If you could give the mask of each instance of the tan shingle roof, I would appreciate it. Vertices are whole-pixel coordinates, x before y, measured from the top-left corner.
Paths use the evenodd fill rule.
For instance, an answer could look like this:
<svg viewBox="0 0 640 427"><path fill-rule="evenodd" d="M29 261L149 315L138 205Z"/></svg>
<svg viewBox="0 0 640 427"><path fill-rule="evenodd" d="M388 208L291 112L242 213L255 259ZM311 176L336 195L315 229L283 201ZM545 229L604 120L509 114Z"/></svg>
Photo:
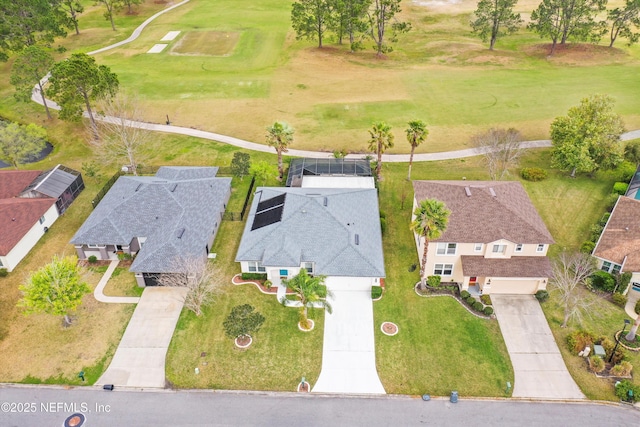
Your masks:
<svg viewBox="0 0 640 427"><path fill-rule="evenodd" d="M501 239L505 239L515 243L532 244L553 244L554 240L530 200L520 182L514 181L413 181L415 197L418 201L430 198L434 198L444 202L451 212L448 228L438 241L465 243L488 243Z"/></svg>
<svg viewBox="0 0 640 427"><path fill-rule="evenodd" d="M4 256L8 254L14 247L24 236L38 221L40 217L44 215L49 208L56 203L56 199L45 197L47 198L22 198L0 199L0 255Z"/></svg>
<svg viewBox="0 0 640 427"><path fill-rule="evenodd" d="M549 277L551 274L551 267L549 259L545 256L514 256L508 259L490 258L485 258L482 256L461 256L463 272L464 276L475 277L527 277Z"/></svg>
<svg viewBox="0 0 640 427"><path fill-rule="evenodd" d="M25 189L42 171L20 170L0 170L0 199L5 199L17 197L23 189Z"/></svg>
<svg viewBox="0 0 640 427"><path fill-rule="evenodd" d="M594 256L622 265L624 260L623 271L637 272L640 271L640 201L626 197L620 197L618 200L593 253ZM626 261L623 259L627 257Z"/></svg>

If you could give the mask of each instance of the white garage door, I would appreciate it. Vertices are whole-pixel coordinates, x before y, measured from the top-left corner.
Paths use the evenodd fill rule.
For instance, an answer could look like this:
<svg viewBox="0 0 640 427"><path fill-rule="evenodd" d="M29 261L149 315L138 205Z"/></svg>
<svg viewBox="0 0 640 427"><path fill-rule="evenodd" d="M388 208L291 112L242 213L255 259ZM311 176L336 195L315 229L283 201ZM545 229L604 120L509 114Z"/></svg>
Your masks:
<svg viewBox="0 0 640 427"><path fill-rule="evenodd" d="M370 292L373 280L375 280L371 278L361 277L351 277L335 276L327 277L325 282L328 289L332 290L341 291L368 291Z"/></svg>
<svg viewBox="0 0 640 427"><path fill-rule="evenodd" d="M490 294L535 294L538 289L538 279L503 279L491 278L491 287Z"/></svg>

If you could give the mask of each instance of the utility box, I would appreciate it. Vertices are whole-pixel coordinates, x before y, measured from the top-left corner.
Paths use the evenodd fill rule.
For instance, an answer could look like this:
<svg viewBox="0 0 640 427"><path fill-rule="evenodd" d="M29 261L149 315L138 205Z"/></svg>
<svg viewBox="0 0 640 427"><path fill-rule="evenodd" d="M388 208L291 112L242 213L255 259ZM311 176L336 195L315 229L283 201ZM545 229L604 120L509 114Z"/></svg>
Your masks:
<svg viewBox="0 0 640 427"><path fill-rule="evenodd" d="M458 401L458 392L456 391L452 391L450 397L450 402L453 403L457 403Z"/></svg>

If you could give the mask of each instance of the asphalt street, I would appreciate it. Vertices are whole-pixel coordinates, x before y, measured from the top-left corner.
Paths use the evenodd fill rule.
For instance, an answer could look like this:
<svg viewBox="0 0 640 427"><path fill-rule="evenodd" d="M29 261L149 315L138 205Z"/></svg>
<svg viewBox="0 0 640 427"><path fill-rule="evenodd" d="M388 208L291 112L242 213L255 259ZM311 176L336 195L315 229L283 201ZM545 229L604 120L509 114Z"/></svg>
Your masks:
<svg viewBox="0 0 640 427"><path fill-rule="evenodd" d="M0 427L58 427L72 412L82 412L86 417L85 427L144 426L384 426L543 426L547 427L640 426L640 411L627 406L591 403L550 403L507 400L471 400L460 396L457 404L441 398L424 401L417 397L399 396L371 397L356 397L309 394L199 391L125 391L119 390L107 391L97 388L28 387L0 386Z"/></svg>

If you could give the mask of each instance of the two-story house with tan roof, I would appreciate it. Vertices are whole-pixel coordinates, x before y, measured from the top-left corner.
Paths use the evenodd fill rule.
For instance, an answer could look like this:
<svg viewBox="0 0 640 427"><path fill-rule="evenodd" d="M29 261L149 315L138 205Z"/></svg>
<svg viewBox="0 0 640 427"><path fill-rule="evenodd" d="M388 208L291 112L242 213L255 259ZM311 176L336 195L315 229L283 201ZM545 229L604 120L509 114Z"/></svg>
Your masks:
<svg viewBox="0 0 640 427"><path fill-rule="evenodd" d="M463 181L414 181L414 210L420 201L427 199L441 200L451 212L447 229L440 238L429 242L425 276L440 275L443 282L454 282L459 284L461 290L467 290L473 294L532 294L546 288L552 270L547 255L548 247L555 242L519 181ZM424 238L415 234L419 260L423 252Z"/></svg>

